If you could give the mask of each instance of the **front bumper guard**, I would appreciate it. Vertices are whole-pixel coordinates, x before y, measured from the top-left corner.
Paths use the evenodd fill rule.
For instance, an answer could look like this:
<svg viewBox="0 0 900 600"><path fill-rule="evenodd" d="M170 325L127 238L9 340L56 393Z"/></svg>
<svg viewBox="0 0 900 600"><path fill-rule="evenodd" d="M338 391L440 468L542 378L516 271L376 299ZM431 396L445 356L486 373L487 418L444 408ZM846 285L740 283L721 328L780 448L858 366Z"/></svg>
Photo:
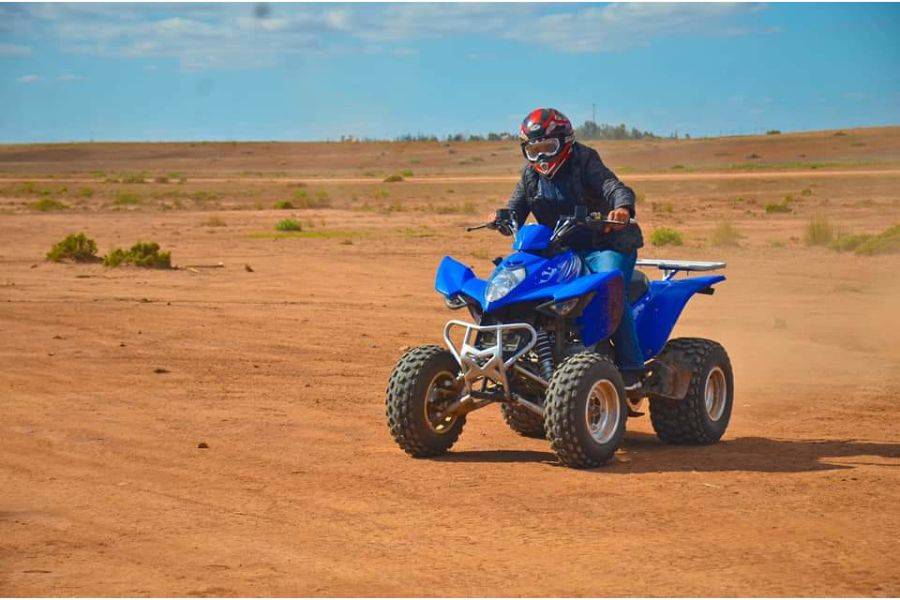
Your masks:
<svg viewBox="0 0 900 600"><path fill-rule="evenodd" d="M531 350L537 341L537 332L530 324L522 323L491 325L482 325L456 320L450 320L445 324L443 335L446 344L459 364L467 394L461 402L465 404L475 399L476 394L472 389L473 384L479 380L486 379L502 386L505 401L514 401L539 415L543 414L543 408L510 391L508 373L510 369L534 381L546 389L548 382L517 363L518 359ZM504 333L515 332L526 331L530 338L508 357L504 360ZM494 343L488 347L480 349L473 345L473 334L493 331L496 335ZM450 333L455 327L465 330L458 348L451 338ZM484 399L479 402L483 406Z"/></svg>

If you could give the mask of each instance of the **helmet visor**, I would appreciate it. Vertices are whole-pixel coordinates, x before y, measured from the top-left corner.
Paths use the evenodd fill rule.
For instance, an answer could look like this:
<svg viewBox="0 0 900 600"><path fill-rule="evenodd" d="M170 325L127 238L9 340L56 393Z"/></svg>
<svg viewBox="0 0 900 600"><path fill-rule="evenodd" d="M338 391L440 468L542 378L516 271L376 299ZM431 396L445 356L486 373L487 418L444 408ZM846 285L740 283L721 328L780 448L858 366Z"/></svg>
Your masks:
<svg viewBox="0 0 900 600"><path fill-rule="evenodd" d="M550 137L524 143L524 150L526 157L529 161L545 160L554 157L560 150L561 146L559 138L554 137Z"/></svg>

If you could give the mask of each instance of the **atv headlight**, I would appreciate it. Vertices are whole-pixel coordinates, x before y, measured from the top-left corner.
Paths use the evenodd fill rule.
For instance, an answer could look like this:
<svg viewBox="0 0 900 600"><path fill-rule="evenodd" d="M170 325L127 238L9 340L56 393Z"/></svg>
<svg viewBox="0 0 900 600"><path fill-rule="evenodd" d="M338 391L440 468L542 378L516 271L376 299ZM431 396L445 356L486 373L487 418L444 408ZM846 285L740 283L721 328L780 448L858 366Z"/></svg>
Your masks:
<svg viewBox="0 0 900 600"><path fill-rule="evenodd" d="M526 269L523 267L501 269L490 281L487 286L484 299L488 302L494 302L506 296L520 283L526 278Z"/></svg>

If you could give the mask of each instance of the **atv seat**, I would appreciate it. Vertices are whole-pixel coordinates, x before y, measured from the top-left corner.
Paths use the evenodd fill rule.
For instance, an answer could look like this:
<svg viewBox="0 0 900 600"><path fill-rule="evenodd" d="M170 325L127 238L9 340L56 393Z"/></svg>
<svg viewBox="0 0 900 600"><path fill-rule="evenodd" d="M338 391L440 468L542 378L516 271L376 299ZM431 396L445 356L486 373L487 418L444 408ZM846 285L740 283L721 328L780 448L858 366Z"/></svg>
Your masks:
<svg viewBox="0 0 900 600"><path fill-rule="evenodd" d="M628 285L628 300L630 304L634 304L638 300L646 294L649 289L649 278L641 271L634 269L631 279Z"/></svg>

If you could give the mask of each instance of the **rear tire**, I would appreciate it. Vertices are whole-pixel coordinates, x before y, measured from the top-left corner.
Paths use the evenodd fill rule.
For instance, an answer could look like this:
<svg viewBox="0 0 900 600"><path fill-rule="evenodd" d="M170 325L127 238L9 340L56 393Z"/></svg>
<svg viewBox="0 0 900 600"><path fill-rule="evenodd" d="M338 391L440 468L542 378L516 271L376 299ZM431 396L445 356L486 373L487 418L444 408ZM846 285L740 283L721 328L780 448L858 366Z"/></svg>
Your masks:
<svg viewBox="0 0 900 600"><path fill-rule="evenodd" d="M389 379L386 398L386 410L389 429L394 440L406 453L414 457L431 457L443 454L456 442L465 423L465 415L441 419L435 414L460 397L461 386L456 380L460 367L451 353L443 347L432 345L414 347L400 358Z"/></svg>
<svg viewBox="0 0 900 600"><path fill-rule="evenodd" d="M504 420L509 427L515 432L525 437L540 439L545 439L546 435L543 418L536 414L521 406L509 403L502 403L500 409Z"/></svg>
<svg viewBox="0 0 900 600"><path fill-rule="evenodd" d="M732 411L734 386L732 367L725 349L717 342L699 338L680 338L669 341L657 359L671 364L690 365L692 375L686 396L679 401L657 396L650 397L650 413L652 425L659 439L669 444L710 444L718 441L727 429Z"/></svg>
<svg viewBox="0 0 900 600"><path fill-rule="evenodd" d="M621 375L612 361L596 353L584 352L570 357L555 371L546 394L544 424L552 448L564 465L576 468L587 468L600 466L610 460L620 445L624 436L627 417L626 395Z"/></svg>

